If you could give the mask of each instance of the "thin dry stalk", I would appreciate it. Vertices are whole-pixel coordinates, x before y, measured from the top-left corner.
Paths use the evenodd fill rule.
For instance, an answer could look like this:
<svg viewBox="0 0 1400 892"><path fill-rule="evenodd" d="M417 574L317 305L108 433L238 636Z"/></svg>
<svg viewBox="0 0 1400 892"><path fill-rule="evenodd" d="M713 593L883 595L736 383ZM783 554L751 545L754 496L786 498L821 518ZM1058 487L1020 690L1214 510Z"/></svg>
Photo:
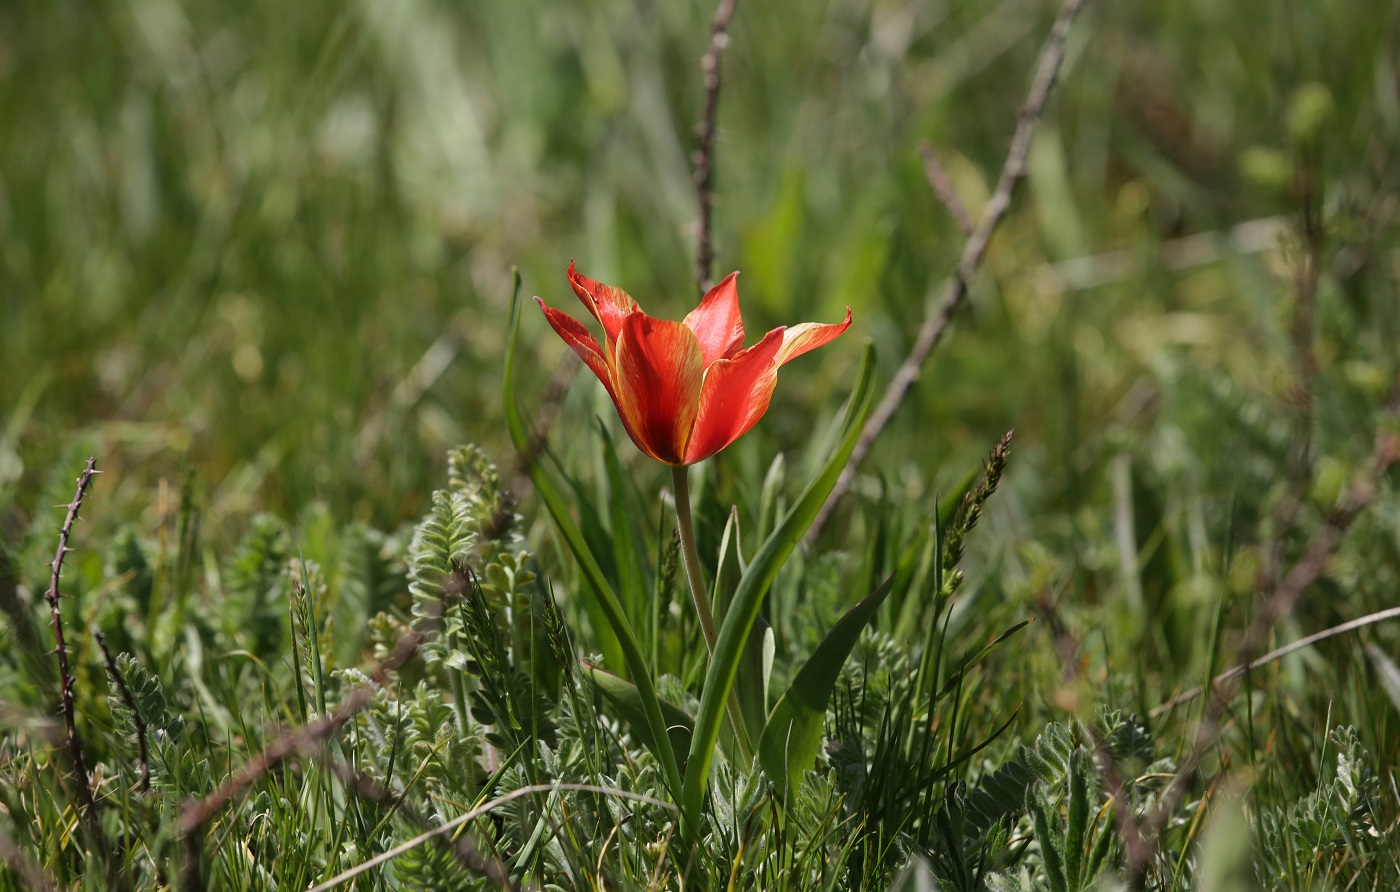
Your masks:
<svg viewBox="0 0 1400 892"><path fill-rule="evenodd" d="M1245 664L1253 663L1281 618L1290 613L1303 594L1326 572L1327 566L1348 529L1362 512L1375 498L1381 478L1400 458L1400 438L1384 433L1378 439L1370 464L1354 483L1324 524L1310 539L1301 557L1272 592L1246 633L1241 652ZM1137 848L1129 847L1126 860L1129 889L1145 889L1148 865L1154 852L1159 848L1161 833L1190 785L1196 780L1204 753L1217 739L1222 729L1221 720L1238 687L1241 672L1217 685L1174 779L1164 792L1156 808L1139 826L1146 845Z"/></svg>
<svg viewBox="0 0 1400 892"><path fill-rule="evenodd" d="M518 788L504 794L446 822L439 826L380 854L311 888L306 892L325 892L405 853L438 835L449 832L482 816L507 803L523 797L543 793L554 793L564 791L595 793L641 802L676 812L675 806L662 800L643 794L612 788L588 784L561 783L532 785Z"/></svg>
<svg viewBox="0 0 1400 892"><path fill-rule="evenodd" d="M350 691L335 710L301 727L289 730L247 761L216 790L202 799L190 801L185 807L180 820L180 833L182 844L181 890L201 890L207 887L201 870L200 853L203 829L230 801L281 763L298 753L313 753L373 700L377 690L388 683L388 673L401 667L415 654L426 634L420 630L410 630L401 637L388 658L373 670L374 683L360 685Z"/></svg>
<svg viewBox="0 0 1400 892"><path fill-rule="evenodd" d="M411 801L397 794L376 780L355 770L349 765L322 752L321 760L344 785L364 797L392 811L399 811L410 822L426 832L435 832L440 828L435 820L422 814ZM481 852L465 833L443 841L461 864L469 870L490 880L503 890L512 890L520 888L511 881L508 868L497 857Z"/></svg>
<svg viewBox="0 0 1400 892"><path fill-rule="evenodd" d="M709 45L701 61L705 93L702 117L697 128L698 146L694 155L695 175L699 213L695 278L698 291L703 294L711 287L710 273L714 258L712 242L712 213L714 197L713 153L715 138L720 85L720 57L728 41L728 27L738 0L721 0L712 21Z"/></svg>
<svg viewBox="0 0 1400 892"><path fill-rule="evenodd" d="M1381 622L1400 618L1400 606L1375 612L1310 635L1280 647L1250 662L1238 665L1215 676L1211 684L1212 689L1226 682L1324 640ZM1195 686L1153 708L1149 713L1149 717L1156 718L1169 712L1176 707L1199 697L1205 690L1203 686Z"/></svg>
<svg viewBox="0 0 1400 892"><path fill-rule="evenodd" d="M510 491L518 498L530 488L529 470L548 446L549 435L560 414L562 403L581 365L572 351L566 351L566 355L547 384L540 407L535 416L536 423L531 432L529 450L518 457Z"/></svg>
<svg viewBox="0 0 1400 892"><path fill-rule="evenodd" d="M59 670L61 694L61 709L66 725L68 754L77 780L79 800L83 816L98 841L105 847L100 825L97 821L90 779L76 726L73 679L70 673L63 630L60 602L60 579L65 555L73 550L69 545L72 528L78 517L84 497L96 473L96 455L89 457L83 472L78 479L75 492L59 534L58 546L52 562L50 584L46 597L49 606Z"/></svg>
<svg viewBox="0 0 1400 892"><path fill-rule="evenodd" d="M966 241L956 269L938 306L922 325L912 350L896 372L885 393L869 418L841 475L806 536L810 542L820 533L835 503L851 486L857 466L861 464L919 376L928 357L947 329L955 313L966 297L970 282L980 266L991 239L1010 206L1016 188L1026 172L1026 159L1044 108L1054 88L1065 56L1067 40L1074 20L1086 0L1065 0L1039 57L1036 76L1019 114L1017 126L996 186L977 226Z"/></svg>
<svg viewBox="0 0 1400 892"><path fill-rule="evenodd" d="M925 176L933 192L944 205L953 220L965 238L969 238L974 234L975 224L952 183L951 179L942 164L940 156L933 144L925 142L920 148L924 164Z"/></svg>
<svg viewBox="0 0 1400 892"><path fill-rule="evenodd" d="M116 685L125 704L132 714L137 736L141 777L141 789L148 794L151 790L148 746L147 739L147 727L132 693L118 667L110 650L104 633L98 631L94 633L104 656L106 668Z"/></svg>
<svg viewBox="0 0 1400 892"><path fill-rule="evenodd" d="M40 892L56 892L57 886L42 870L39 866L30 859L10 836L0 830L0 857L8 867L13 876L30 889Z"/></svg>

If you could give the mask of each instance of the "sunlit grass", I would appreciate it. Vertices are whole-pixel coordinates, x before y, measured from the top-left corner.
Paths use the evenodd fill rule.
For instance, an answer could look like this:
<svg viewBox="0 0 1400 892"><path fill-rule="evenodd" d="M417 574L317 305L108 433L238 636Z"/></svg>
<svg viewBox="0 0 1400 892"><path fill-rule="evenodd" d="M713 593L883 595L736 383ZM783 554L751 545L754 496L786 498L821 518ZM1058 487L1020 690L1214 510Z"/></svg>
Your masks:
<svg viewBox="0 0 1400 892"><path fill-rule="evenodd" d="M518 499L516 535L498 546L538 579L494 588L504 664L469 649L487 630L453 621L327 748L302 751L232 798L197 845L214 887L306 888L512 788L565 780L672 800L655 757L574 671L573 657L614 656L585 581L517 467L499 407L513 264L529 293L565 304L569 258L675 319L692 307L695 204L690 157L711 4L368 3L21 3L0 8L0 832L61 888L166 887L182 876L178 817L283 733L330 709L390 652L414 614L409 561L456 444L478 443ZM1095 750L1093 734L1113 732L1126 800L1145 813L1185 759L1206 698L1152 716L1155 708L1238 662L1251 624L1393 432L1400 360L1394 201L1400 131L1392 9L1370 0L1276 11L1202 1L1089 6L1071 38L1066 71L1029 157L1028 177L956 321L821 538L779 574L762 612L773 633L775 695L844 610L896 574L874 632L860 641L833 700L820 769L784 808L723 738L703 834L691 851L667 808L587 792L519 798L463 836L527 885L721 888L886 888L930 870L950 889L1055 882L1044 848L1080 836L1084 883L1099 839L1109 875L1130 861L1107 811L1112 773L1072 774L1070 757L1029 762L1019 747ZM716 161L716 273L740 269L749 331L852 310L887 382L956 259L962 235L925 182L918 146L931 140L974 217L990 194L1053 5L1014 2L739 4L726 53ZM1199 888L1235 851L1263 886L1386 889L1400 880L1394 837L1400 627L1381 622L1257 669L1232 698L1147 871L1150 888ZM662 697L695 714L706 649L677 582L665 472L630 447L600 389L582 375L544 412L565 351L537 316L524 318L518 390L523 409L553 431L549 467L633 625ZM695 474L697 540L712 567L734 504L747 559L820 466L860 356L854 341L787 373L764 424ZM1388 470L1307 590L1261 645L1266 649L1391 606L1400 580L1400 501ZM72 480L92 453L100 469L63 575L80 733L94 770L106 852L78 824L42 594ZM1009 428L1017 431L1007 475L968 542L955 597L942 591L941 537L987 452ZM449 888L484 882L451 847L429 843L362 879L362 888ZM127 715L111 696L94 631L120 652L150 729L154 794L142 794ZM1043 785L1047 813L975 785L1019 764ZM521 700L514 730L475 718L493 683ZM1203 856L1221 802L1238 794L1245 815ZM962 678L957 661L1034 616ZM954 828L980 789L1002 812ZM398 808L346 779L350 768L403 800ZM27 884L12 862L0 889Z"/></svg>

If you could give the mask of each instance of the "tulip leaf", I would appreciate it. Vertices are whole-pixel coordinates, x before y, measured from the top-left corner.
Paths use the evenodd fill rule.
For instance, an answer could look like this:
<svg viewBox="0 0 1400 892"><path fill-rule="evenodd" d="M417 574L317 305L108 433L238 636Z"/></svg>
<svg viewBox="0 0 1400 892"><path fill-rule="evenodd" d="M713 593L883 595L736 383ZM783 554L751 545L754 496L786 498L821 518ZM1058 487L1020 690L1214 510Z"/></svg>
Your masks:
<svg viewBox="0 0 1400 892"><path fill-rule="evenodd" d="M638 527L638 514L631 497L634 478L625 474L618 456L614 441L601 421L597 425L603 455L609 514L608 541L614 558L616 574L615 578L623 606L634 624L644 622L643 611L650 606L650 593L642 555L646 549Z"/></svg>
<svg viewBox="0 0 1400 892"><path fill-rule="evenodd" d="M532 460L537 450L532 442L516 398L515 378L521 304L519 271L513 271L513 293L503 379L503 407L507 429L518 453L529 460L525 468L561 537L579 564L586 581L596 597L596 604L607 624L599 624L599 630L610 627L616 638L621 657L632 677L646 722L656 746L668 784L673 791L681 790L681 773L666 729L667 724L645 659L618 600L568 510L568 505L538 460Z"/></svg>
<svg viewBox="0 0 1400 892"><path fill-rule="evenodd" d="M758 758L763 769L776 784L780 800L786 801L790 792L795 789L803 773L813 767L822 741L827 706L843 666L866 626L877 616L879 608L891 589L894 578L892 574L872 593L853 606L828 632L795 676L788 689L778 701L763 730L758 747Z"/></svg>
<svg viewBox="0 0 1400 892"><path fill-rule="evenodd" d="M785 456L780 452L775 457L767 470L761 490L758 535L760 540L769 533L774 522L782 510L780 489L785 478Z"/></svg>
<svg viewBox="0 0 1400 892"><path fill-rule="evenodd" d="M618 716L629 725L641 743L659 757L659 749L650 729L643 703L636 685L586 661L580 660L580 664L588 675L603 698L615 709ZM670 747L673 752L684 753L688 751L693 731L694 720L679 707L663 699L657 699L665 722ZM684 761L679 767L684 772Z"/></svg>
<svg viewBox="0 0 1400 892"><path fill-rule="evenodd" d="M709 773L727 702L743 657L743 653L767 591L828 498L853 451L870 408L874 386L873 347L867 344L839 431L838 444L818 474L764 542L745 571L725 614L706 675L685 775L681 804L684 830L697 833L709 778Z"/></svg>
<svg viewBox="0 0 1400 892"><path fill-rule="evenodd" d="M761 614L750 631L735 684L735 691L749 740L756 740L767 718L768 689L774 646L773 631ZM726 610L742 578L744 565L737 508L731 510L722 538L712 598L717 621L722 621Z"/></svg>

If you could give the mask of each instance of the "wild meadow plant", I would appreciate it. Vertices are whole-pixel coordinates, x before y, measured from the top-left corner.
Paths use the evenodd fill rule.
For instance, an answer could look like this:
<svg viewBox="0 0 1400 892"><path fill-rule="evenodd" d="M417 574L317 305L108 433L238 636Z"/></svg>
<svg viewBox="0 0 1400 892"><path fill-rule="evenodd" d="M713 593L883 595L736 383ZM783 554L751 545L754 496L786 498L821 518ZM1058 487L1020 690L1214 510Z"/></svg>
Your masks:
<svg viewBox="0 0 1400 892"><path fill-rule="evenodd" d="M565 238L613 281L680 282L689 194L672 120L687 5L580 4L534 35L528 4L488 0L449 13L431 4L248 4L246 14L198 1L107 10L101 27L66 3L0 9L0 395L9 396L0 423L0 889L328 889L1205 890L1400 888L1395 592L1400 589L1400 315L1395 314L1395 164L1400 102L1381 4L1335 4L1268 18L1229 3L1101 5L1073 36L1082 0L1063 0L1031 72L998 63L1039 21L1019 4L749 4L724 141L717 98L735 0L720 0L709 23L694 173L696 308L681 323L648 316L626 292L567 270L588 325L539 300L546 322L600 382L570 389L571 363L545 388L528 364L560 345L504 284L505 257L556 270ZM713 282L717 143L729 153L724 209L755 316L837 319L840 306L881 349L856 347L845 320L776 328L747 346L735 276ZM493 82L493 139L458 94ZM1079 67L1059 120L1037 129L1065 66ZM178 457L153 488L134 469Z"/></svg>
<svg viewBox="0 0 1400 892"><path fill-rule="evenodd" d="M1020 711L997 689L995 665L1012 661L1026 618L978 643L954 632L965 549L1011 461L1011 433L994 445L984 465L891 552L893 571L867 591L848 592L873 552L798 550L857 442L873 400L872 350L867 347L848 402L808 483L789 497L783 462L774 460L756 499L724 509L709 488L689 494L689 467L734 442L765 413L782 363L839 337L851 322L778 328L745 349L734 276L721 281L682 324L652 319L623 292L574 273L568 281L605 332L601 343L579 322L545 306L548 320L601 379L635 445L672 468L672 491L647 497L623 471L616 443L602 432L602 495L543 453L518 405L516 366L522 319L517 278L505 372L505 418L530 480L576 573L545 564L528 546L511 486L481 450L463 446L448 455L447 483L410 535L336 526L313 512L292 527L268 517L254 523L241 547L211 568L217 606L195 611L185 596L197 510L185 499L165 546L129 531L113 540L105 567L89 564L79 610L61 610L63 563L97 471L91 459L71 502L50 573L49 620L79 659L60 663L63 721L17 719L42 703L51 679L43 633L21 587L7 582L5 671L13 697L3 767L5 887L106 889L297 888L654 888L1072 890L1123 888L1243 889L1376 880L1395 874L1376 764L1352 727L1328 729L1335 770L1321 771L1316 791L1295 802L1260 801L1249 818L1177 784L1201 766L1194 743L1162 744L1148 718L1108 707L1047 724L1023 744L1009 733ZM724 523L702 546L690 501ZM1204 808L1224 813L1197 856ZM687 577L693 612L675 610L679 574ZM676 516L650 536L664 500Z"/></svg>

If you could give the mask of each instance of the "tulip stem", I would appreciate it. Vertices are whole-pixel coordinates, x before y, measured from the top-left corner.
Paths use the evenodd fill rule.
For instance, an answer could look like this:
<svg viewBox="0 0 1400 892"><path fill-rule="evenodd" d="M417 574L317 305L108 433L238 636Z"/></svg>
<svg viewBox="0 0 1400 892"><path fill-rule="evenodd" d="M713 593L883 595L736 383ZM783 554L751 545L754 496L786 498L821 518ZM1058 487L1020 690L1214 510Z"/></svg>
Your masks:
<svg viewBox="0 0 1400 892"><path fill-rule="evenodd" d="M682 554L693 602L701 624L709 653L713 656L718 638L716 626L700 565L690 504L688 480L688 465L672 465L673 486ZM753 751L735 691L731 690L727 705L730 719L741 752L746 760L752 758Z"/></svg>
<svg viewBox="0 0 1400 892"><path fill-rule="evenodd" d="M682 557L693 601L698 615L709 652L713 654L717 641L717 629L708 597L700 565L691 511L688 482L688 466L676 465L672 467L674 494L679 528Z"/></svg>

